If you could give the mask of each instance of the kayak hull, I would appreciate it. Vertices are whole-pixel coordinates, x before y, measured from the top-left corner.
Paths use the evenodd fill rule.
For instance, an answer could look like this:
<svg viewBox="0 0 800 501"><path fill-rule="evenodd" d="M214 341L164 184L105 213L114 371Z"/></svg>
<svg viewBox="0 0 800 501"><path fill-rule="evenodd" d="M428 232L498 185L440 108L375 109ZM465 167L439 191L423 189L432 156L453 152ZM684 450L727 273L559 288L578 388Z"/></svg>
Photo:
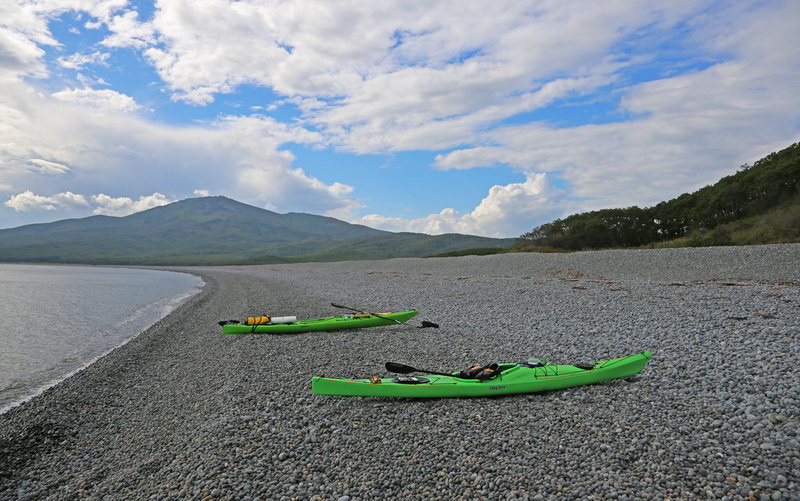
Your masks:
<svg viewBox="0 0 800 501"><path fill-rule="evenodd" d="M246 334L297 333L319 331L329 331L391 325L406 322L418 314L418 310L411 310L403 312L380 314L380 318L373 315L363 318L346 318L341 316L299 321L290 323L257 325L235 324L229 323L221 326L222 332L226 334Z"/></svg>
<svg viewBox="0 0 800 501"><path fill-rule="evenodd" d="M312 377L312 393L322 395L364 396L422 398L463 397L473 397L528 393L556 390L633 376L641 372L651 357L651 353L646 351L629 356L598 362L590 369L583 369L570 365L547 365L540 367L528 367L518 364L501 372L496 378L485 381L440 375L424 375L430 382L419 384L396 383L390 378L386 378L377 383L367 379L343 379L319 377Z"/></svg>

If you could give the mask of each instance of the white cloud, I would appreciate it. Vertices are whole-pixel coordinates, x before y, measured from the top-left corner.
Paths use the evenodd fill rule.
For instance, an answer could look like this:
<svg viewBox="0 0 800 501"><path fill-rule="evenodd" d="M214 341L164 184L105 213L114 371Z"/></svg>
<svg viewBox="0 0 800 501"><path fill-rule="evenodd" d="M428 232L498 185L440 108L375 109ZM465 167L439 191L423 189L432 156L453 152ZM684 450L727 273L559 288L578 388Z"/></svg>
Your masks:
<svg viewBox="0 0 800 501"><path fill-rule="evenodd" d="M49 161L42 159L30 159L29 162L32 166L34 170L45 174L56 175L62 175L70 172L70 167L61 163Z"/></svg>
<svg viewBox="0 0 800 501"><path fill-rule="evenodd" d="M800 87L800 74L778 77L779 68L761 67L754 61L747 70L738 63L720 63L701 71L633 86L621 104L639 117L630 121L559 129L553 129L541 123L506 127L483 133L482 140L493 145L461 149L437 156L435 165L444 169L459 169L506 164L526 172L552 172L570 183L573 196L590 198L582 206L590 208L653 204L714 182L744 162L751 162L798 140L797 119L800 115L800 102L795 91ZM774 76L775 86L770 83L770 76Z"/></svg>
<svg viewBox="0 0 800 501"><path fill-rule="evenodd" d="M475 209L468 213L462 214L451 208L444 209L438 213L411 220L393 217L384 217L377 214L370 214L352 222L390 231L408 231L432 234L453 233L461 233L497 237L517 236L532 229L531 221L552 219L561 215L571 203L564 199L564 193L551 185L546 174L541 173L527 176L526 182L492 186L487 195Z"/></svg>
<svg viewBox="0 0 800 501"><path fill-rule="evenodd" d="M30 191L26 191L12 196L3 204L17 211L48 210L55 210L61 208L73 208L88 207L89 205L85 197L68 191L50 196L43 196L37 195Z"/></svg>
<svg viewBox="0 0 800 501"><path fill-rule="evenodd" d="M534 6L518 1L479 2L447 1L426 2L324 3L303 0L290 5L269 5L252 1L202 0L199 5L176 2L161 6L153 22L161 43L145 52L174 93L175 98L206 105L219 93L231 92L240 83L257 83L297 100L310 99L318 106L305 109L309 120L327 132L342 149L358 153L450 148L471 142L488 125L516 114L534 110L574 93L590 92L612 81L616 71L628 64L612 52L619 39L643 26L670 28L671 17L679 19L696 8L694 2L673 2L668 9L627 2L578 2Z"/></svg>
<svg viewBox="0 0 800 501"><path fill-rule="evenodd" d="M591 76L593 77L561 79L550 82L535 91L497 100L497 104L475 109L469 113L455 114L442 119L421 113L416 116L412 114L394 119L392 123L366 118L352 119L357 125L331 126L339 120L335 116L347 106L319 114L314 120L324 122L335 137L334 141L344 150L356 153L393 152L412 150L440 150L482 141L481 134L489 125L514 115L531 111L545 106L555 100L594 89L610 80L608 76ZM383 117L394 113L383 113L383 110L375 109L372 116ZM469 104L469 98L464 94L462 101ZM453 87L457 85L454 80L448 85ZM368 112L369 107L365 105L364 113Z"/></svg>
<svg viewBox="0 0 800 501"><path fill-rule="evenodd" d="M210 196L210 192L209 190L201 189L197 189L193 191L193 194L202 197L206 197Z"/></svg>
<svg viewBox="0 0 800 501"><path fill-rule="evenodd" d="M67 191L49 196L36 195L29 190L10 197L4 204L18 212L41 210L50 211L60 209L90 208L94 206L93 213L116 216L122 216L160 206L173 202L157 192L147 196L142 196L135 200L128 197L112 197L103 193L90 196L91 204L86 196Z"/></svg>
<svg viewBox="0 0 800 501"><path fill-rule="evenodd" d="M49 31L48 24L53 17L69 11L82 11L97 19L97 23L108 23L113 12L117 11L127 4L129 0L40 0L21 2L0 2L0 18L3 22L0 26L0 79L15 79L23 75L39 78L46 77L48 72L42 60L45 54L40 46L60 46Z"/></svg>
<svg viewBox="0 0 800 501"><path fill-rule="evenodd" d="M25 211L37 209L52 210L56 210L56 202L50 197L40 196L36 195L30 191L26 191L13 196L3 204L17 211Z"/></svg>
<svg viewBox="0 0 800 501"><path fill-rule="evenodd" d="M106 38L101 43L105 46L111 48L144 48L155 42L155 36L151 24L138 21L138 12L132 10L128 10L119 15L113 16L108 20L107 25L112 34Z"/></svg>
<svg viewBox="0 0 800 501"><path fill-rule="evenodd" d="M66 207L88 207L89 203L83 195L77 194L68 191L54 195L55 200L60 204Z"/></svg>
<svg viewBox="0 0 800 501"><path fill-rule="evenodd" d="M43 21L39 19L31 9L20 6L15 2L2 2L0 9L0 17L7 21L0 28L0 79L12 79L20 75L28 75L38 77L46 75L45 67L41 60L45 53L38 45L53 45L57 44L50 36Z"/></svg>
<svg viewBox="0 0 800 501"><path fill-rule="evenodd" d="M252 116L248 117L225 117L217 123L218 130L217 139L223 151L229 152L227 162L233 169L229 174L236 185L228 187L234 189L238 197L248 199L281 211L299 211L321 213L355 209L359 204L346 196L352 191L353 187L337 182L326 184L308 175L301 169L292 167L295 157L290 151L281 149L281 145L289 142L300 143L317 143L323 139L320 135L298 126L285 125L267 116Z"/></svg>
<svg viewBox="0 0 800 501"><path fill-rule="evenodd" d="M142 196L135 200L128 197L114 197L104 194L91 195L91 200L97 207L93 210L94 214L100 214L114 216L125 216L137 212L165 205L174 202L174 200L169 200L163 195L157 192L147 196Z"/></svg>
<svg viewBox="0 0 800 501"><path fill-rule="evenodd" d="M139 106L133 98L124 94L108 89L97 90L88 88L80 89L66 89L52 94L52 97L62 101L89 106L98 110L109 112L132 112L137 110Z"/></svg>
<svg viewBox="0 0 800 501"><path fill-rule="evenodd" d="M58 62L62 67L70 69L81 69L85 66L91 64L99 64L106 65L110 54L105 52L96 51L90 54L74 54L69 56L58 58Z"/></svg>

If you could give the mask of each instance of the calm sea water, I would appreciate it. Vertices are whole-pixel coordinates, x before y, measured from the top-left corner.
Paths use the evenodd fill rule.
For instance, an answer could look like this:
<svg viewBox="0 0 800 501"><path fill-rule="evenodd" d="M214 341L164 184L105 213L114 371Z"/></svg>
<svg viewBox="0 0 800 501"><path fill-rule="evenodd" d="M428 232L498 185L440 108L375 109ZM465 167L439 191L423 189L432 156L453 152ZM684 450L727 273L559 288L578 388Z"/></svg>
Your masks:
<svg viewBox="0 0 800 501"><path fill-rule="evenodd" d="M121 345L165 316L182 302L200 291L204 281L189 274L149 270L90 267L0 264L0 414L10 409L81 369L116 347Z"/></svg>

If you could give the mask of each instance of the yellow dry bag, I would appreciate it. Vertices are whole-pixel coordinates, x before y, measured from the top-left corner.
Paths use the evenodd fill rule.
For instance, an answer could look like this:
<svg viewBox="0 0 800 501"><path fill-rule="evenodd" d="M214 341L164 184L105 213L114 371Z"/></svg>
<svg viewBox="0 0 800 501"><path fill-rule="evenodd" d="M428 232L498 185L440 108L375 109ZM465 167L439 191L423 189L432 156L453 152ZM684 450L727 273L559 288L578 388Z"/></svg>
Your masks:
<svg viewBox="0 0 800 501"><path fill-rule="evenodd" d="M247 317L246 325L260 325L269 324L271 320L270 316L266 315L261 316L253 317Z"/></svg>

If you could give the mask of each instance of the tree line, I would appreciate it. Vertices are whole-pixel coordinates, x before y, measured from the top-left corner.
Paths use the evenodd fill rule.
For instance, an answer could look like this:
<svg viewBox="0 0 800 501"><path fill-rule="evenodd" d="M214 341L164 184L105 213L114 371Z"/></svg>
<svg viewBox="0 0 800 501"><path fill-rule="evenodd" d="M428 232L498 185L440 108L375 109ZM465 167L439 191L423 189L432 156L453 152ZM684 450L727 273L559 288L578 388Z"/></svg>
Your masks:
<svg viewBox="0 0 800 501"><path fill-rule="evenodd" d="M684 237L695 231L711 230L720 225L762 213L800 195L800 141L778 152L773 152L752 165L744 164L735 174L724 177L717 183L648 208L632 207L599 210L576 214L541 225L519 237L517 247L535 246L569 250L636 247L652 243Z"/></svg>

